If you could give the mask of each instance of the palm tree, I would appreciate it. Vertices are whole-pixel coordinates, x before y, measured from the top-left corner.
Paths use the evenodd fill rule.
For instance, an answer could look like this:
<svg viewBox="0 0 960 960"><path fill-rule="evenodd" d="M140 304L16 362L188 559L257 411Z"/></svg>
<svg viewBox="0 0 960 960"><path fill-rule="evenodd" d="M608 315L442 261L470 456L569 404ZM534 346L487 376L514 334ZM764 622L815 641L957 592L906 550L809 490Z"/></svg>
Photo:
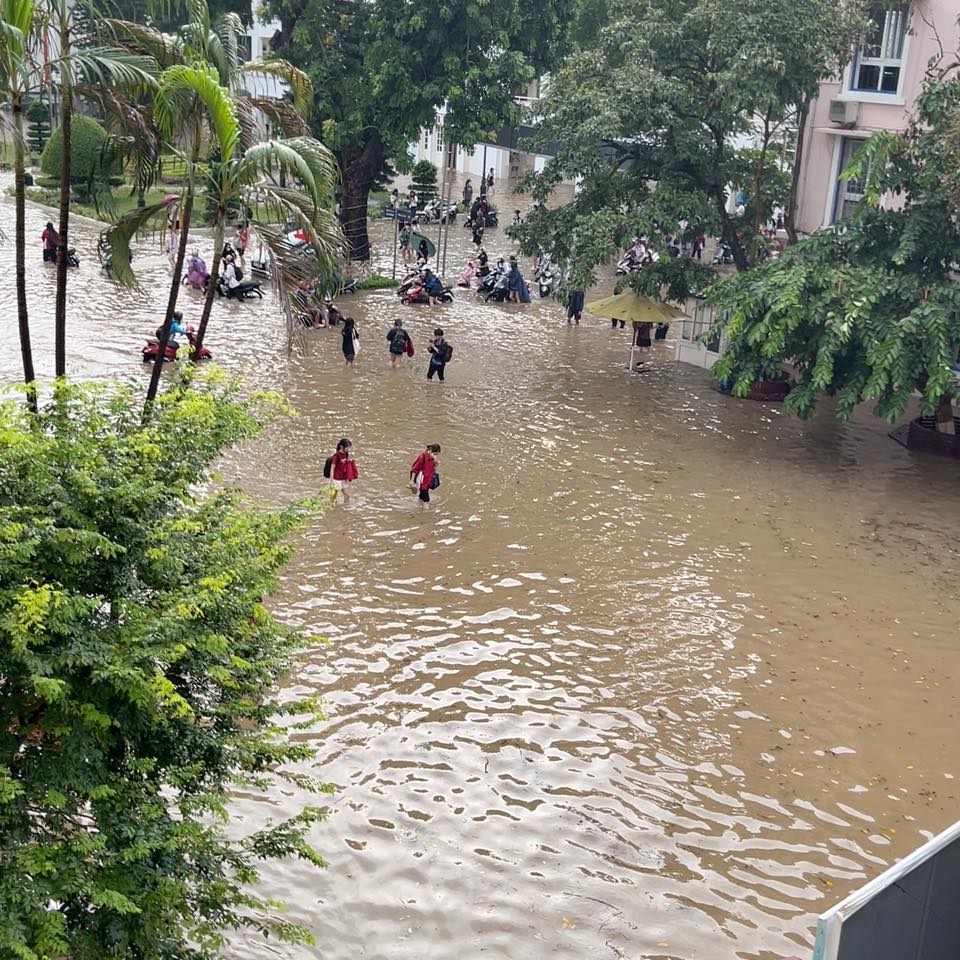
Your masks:
<svg viewBox="0 0 960 960"><path fill-rule="evenodd" d="M329 282L335 271L337 251L342 248L343 237L333 212L333 191L339 173L334 156L320 142L305 136L282 141L272 140L241 149L244 132L235 103L213 69L175 65L163 73L155 101L156 124L167 136L179 126L185 96L192 93L203 103L220 160L205 173L214 199L213 221L214 251L211 276L197 333L196 350L202 345L213 304L229 212L238 206L262 212L251 220L274 260L282 301L286 305L287 281L304 272L304 260L293 254L278 223L292 222L313 235L314 272L323 274ZM301 184L302 190L275 187L271 176L276 172L292 176Z"/></svg>
<svg viewBox="0 0 960 960"><path fill-rule="evenodd" d="M215 27L211 25L206 0L193 0L188 6L188 21L175 38L143 25L126 21L106 20L101 25L114 42L132 51L150 55L165 69L174 66L209 66L215 70L219 84L230 91L241 127L240 146L250 146L255 139L257 113L264 115L289 136L306 136L309 132L304 119L312 109L313 91L308 75L280 59L258 64L241 64L239 58L239 38L244 32L242 21L234 14L226 14ZM161 338L168 336L179 294L196 190L196 173L200 155L203 128L208 119L204 103L197 94L188 90L177 112L180 120L178 141L191 144L182 197L177 201L180 230L178 253L161 330ZM138 168L159 169L160 155L150 156L151 143L142 127L142 118L131 114L129 109L113 110L106 104L107 112L116 118L117 126L125 132ZM292 104L285 99L249 96L243 89L243 79L247 73L269 73L284 82L293 95ZM113 238L132 237L131 229L138 230L154 218L169 212L168 205L156 205L130 214ZM155 363L146 397L147 410L157 394L162 365ZM131 283L133 278L125 255L112 257L114 264L119 264L118 281Z"/></svg>
<svg viewBox="0 0 960 960"><path fill-rule="evenodd" d="M62 151L60 181L59 220L55 312L55 374L57 378L66 376L66 294L68 270L67 256L71 189L71 119L75 86L81 82L105 86L141 88L152 86L156 65L151 59L119 49L93 46L77 47L90 39L83 20L77 20L78 7L67 0L49 0L49 18L57 31L59 42L59 55L51 64L58 74L60 90L60 120Z"/></svg>
<svg viewBox="0 0 960 960"><path fill-rule="evenodd" d="M30 46L38 20L32 0L0 0L0 91L10 105L15 176L15 284L17 303L19 336L28 405L36 412L37 406L34 368L29 325L25 278L25 203L24 170L25 165L24 96L27 92L31 71Z"/></svg>

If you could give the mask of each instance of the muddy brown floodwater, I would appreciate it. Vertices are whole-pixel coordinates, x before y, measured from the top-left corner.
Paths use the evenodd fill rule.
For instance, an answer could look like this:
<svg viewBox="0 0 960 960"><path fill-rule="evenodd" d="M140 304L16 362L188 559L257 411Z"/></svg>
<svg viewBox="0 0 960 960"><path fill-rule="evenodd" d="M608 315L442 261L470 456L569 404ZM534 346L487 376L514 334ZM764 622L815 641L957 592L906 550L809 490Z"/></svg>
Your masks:
<svg viewBox="0 0 960 960"><path fill-rule="evenodd" d="M208 342L218 358L259 385L282 389L300 412L256 445L231 455L223 471L260 498L277 503L318 490L324 458L342 434L355 442L361 476L350 511L336 509L306 529L277 601L281 616L317 640L290 680L291 693L320 693L328 704L328 722L304 734L319 751L314 772L335 787L327 820L313 836L331 866L323 874L296 863L269 868L262 884L316 933L317 947L298 949L252 939L237 943L237 957L345 960L660 958L664 960L756 960L809 952L816 914L958 817L957 720L960 508L956 467L905 452L865 410L845 426L825 407L806 425L773 406L723 399L702 370L675 365L669 340L640 375L624 371L628 334L591 319L569 330L557 306L485 307L466 294L444 308L399 308L390 290L343 301L358 321L363 349L355 369L344 370L336 331L310 331L289 355L274 304L217 305ZM96 270L93 226L75 224L82 267L71 278L71 360L74 374L148 376L137 355L144 336L156 326L168 276L164 256L146 247L138 258L144 293L119 295ZM49 375L54 271L38 263L43 211L30 209L28 229L37 236L29 286L40 371ZM442 483L434 511L420 514L404 484L409 463L428 441L443 444ZM241 828L298 810L307 797L281 792L235 800ZM439 322L457 350L445 385L425 382L426 338ZM384 333L398 314L416 336L417 356L399 371L388 368ZM18 359L12 282L3 287L4 344L0 376L17 379ZM451 278L466 258L466 236L453 235ZM380 250L389 250L389 224L374 224ZM12 276L12 247L0 249L6 276ZM184 313L195 320L199 302L187 293Z"/></svg>

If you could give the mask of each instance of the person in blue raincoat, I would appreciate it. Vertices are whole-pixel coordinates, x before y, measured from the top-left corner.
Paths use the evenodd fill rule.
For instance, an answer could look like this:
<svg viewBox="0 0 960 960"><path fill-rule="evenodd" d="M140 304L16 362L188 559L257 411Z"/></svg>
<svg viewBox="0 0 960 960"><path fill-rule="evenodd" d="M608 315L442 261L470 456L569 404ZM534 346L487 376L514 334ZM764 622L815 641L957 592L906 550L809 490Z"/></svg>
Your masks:
<svg viewBox="0 0 960 960"><path fill-rule="evenodd" d="M512 302L522 302L526 303L530 302L530 298L529 289L519 269L517 261L515 256L511 255L509 260L508 283L509 297Z"/></svg>

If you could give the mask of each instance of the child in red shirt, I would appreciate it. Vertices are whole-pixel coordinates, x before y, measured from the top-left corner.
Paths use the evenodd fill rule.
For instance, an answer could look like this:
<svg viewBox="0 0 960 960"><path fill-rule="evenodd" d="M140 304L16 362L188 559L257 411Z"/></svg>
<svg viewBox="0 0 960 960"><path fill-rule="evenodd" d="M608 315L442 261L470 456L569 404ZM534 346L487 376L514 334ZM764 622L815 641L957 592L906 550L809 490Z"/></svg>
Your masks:
<svg viewBox="0 0 960 960"><path fill-rule="evenodd" d="M430 501L430 491L439 486L440 479L437 467L437 457L441 451L440 444L432 444L427 446L425 450L412 464L410 472L410 482L411 490L417 493L423 509Z"/></svg>
<svg viewBox="0 0 960 960"><path fill-rule="evenodd" d="M350 500L349 485L358 478L358 471L352 450L352 443L348 438L343 438L338 442L332 465L332 480L337 492L342 492L344 507L348 506Z"/></svg>

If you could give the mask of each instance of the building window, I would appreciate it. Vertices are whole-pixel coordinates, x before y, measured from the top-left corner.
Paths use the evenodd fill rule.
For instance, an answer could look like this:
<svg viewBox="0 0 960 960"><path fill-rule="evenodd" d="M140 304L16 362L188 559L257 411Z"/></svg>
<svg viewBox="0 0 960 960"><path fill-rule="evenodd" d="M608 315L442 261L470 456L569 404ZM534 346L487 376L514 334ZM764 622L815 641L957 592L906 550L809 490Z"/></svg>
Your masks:
<svg viewBox="0 0 960 960"><path fill-rule="evenodd" d="M430 148L430 130L425 128L424 133L424 139L423 148L424 152L429 152Z"/></svg>
<svg viewBox="0 0 960 960"><path fill-rule="evenodd" d="M873 7L868 14L871 24L869 32L862 40L855 52L851 77L851 88L856 91L895 95L898 91L908 24L908 6L903 6Z"/></svg>
<svg viewBox="0 0 960 960"><path fill-rule="evenodd" d="M855 153L863 144L863 140L852 138L843 138L841 142L839 164L837 172L837 183L833 217L832 222L837 223L851 218L854 214L858 205L864 196L869 169L862 176L845 180L841 179L841 175L852 160Z"/></svg>

